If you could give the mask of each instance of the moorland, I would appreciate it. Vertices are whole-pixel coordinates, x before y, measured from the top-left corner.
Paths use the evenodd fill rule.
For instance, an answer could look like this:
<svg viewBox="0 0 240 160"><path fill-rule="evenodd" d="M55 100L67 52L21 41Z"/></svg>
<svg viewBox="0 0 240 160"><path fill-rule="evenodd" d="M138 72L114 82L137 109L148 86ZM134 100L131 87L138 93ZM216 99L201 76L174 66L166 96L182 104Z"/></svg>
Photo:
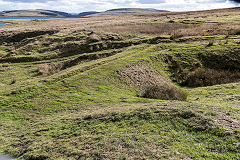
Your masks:
<svg viewBox="0 0 240 160"><path fill-rule="evenodd" d="M80 19L22 20L1 20L11 26L0 28L0 152L19 158L28 160L63 159L73 160L78 159L240 159L240 153L240 25L240 8L188 12L175 12L128 15L96 16Z"/></svg>

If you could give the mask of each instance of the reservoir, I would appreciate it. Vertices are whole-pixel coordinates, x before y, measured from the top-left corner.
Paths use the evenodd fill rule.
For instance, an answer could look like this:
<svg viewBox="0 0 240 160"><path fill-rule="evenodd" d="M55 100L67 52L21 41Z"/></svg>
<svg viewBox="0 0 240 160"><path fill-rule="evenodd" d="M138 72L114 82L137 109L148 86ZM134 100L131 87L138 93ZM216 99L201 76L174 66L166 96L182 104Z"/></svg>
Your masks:
<svg viewBox="0 0 240 160"><path fill-rule="evenodd" d="M18 160L7 156L1 155L0 156L0 160Z"/></svg>
<svg viewBox="0 0 240 160"><path fill-rule="evenodd" d="M0 23L0 27L9 26L6 24Z"/></svg>
<svg viewBox="0 0 240 160"><path fill-rule="evenodd" d="M41 20L56 19L78 19L83 17L0 17L0 20L22 20L26 19L35 20ZM2 23L1 24L0 22L0 27L4 27L9 25Z"/></svg>
<svg viewBox="0 0 240 160"><path fill-rule="evenodd" d="M19 19L17 20L22 19L33 19L34 20L35 19L40 20L55 19L71 19L82 18L80 17L0 17L0 20L10 20Z"/></svg>

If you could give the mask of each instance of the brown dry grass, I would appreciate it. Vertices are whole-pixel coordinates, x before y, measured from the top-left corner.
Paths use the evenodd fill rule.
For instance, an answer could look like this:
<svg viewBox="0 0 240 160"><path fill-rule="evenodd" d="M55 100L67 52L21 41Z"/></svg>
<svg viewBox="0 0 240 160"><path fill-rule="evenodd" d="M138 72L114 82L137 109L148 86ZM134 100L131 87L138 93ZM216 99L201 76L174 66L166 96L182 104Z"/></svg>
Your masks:
<svg viewBox="0 0 240 160"><path fill-rule="evenodd" d="M60 71L62 67L63 64L59 63L52 63L50 64L42 64L38 66L37 71L39 73L44 76L47 76Z"/></svg>
<svg viewBox="0 0 240 160"><path fill-rule="evenodd" d="M216 17L224 17L238 15L240 11L240 8L238 7L235 8L219 9L206 10L198 11L179 12L175 12L159 13L149 14L137 15L140 17L150 18L155 17L155 19L161 17L163 19L167 18L168 19L177 18L182 19L191 18L203 18L215 16Z"/></svg>
<svg viewBox="0 0 240 160"><path fill-rule="evenodd" d="M239 33L240 24L223 23L207 24L192 24L170 23L163 23L174 19L192 19L214 17L225 17L235 15L239 15L240 10L238 8L234 9L227 9L206 11L190 12L179 12L161 13L141 15L102 16L86 18L87 19L61 19L37 21L29 20L6 20L2 23L12 23L17 25L6 27L0 28L0 37L5 37L13 33L19 32L42 30L42 31L49 30L59 30L58 35L67 35L80 30L91 30L104 32L127 33L139 35L153 35L166 34L179 36L202 35L219 35L234 34Z"/></svg>
<svg viewBox="0 0 240 160"><path fill-rule="evenodd" d="M187 85L192 87L201 86L210 86L220 84L231 83L240 81L240 74L239 70L233 71L228 70L224 70L208 69L200 68L195 71L191 72L187 77L186 83Z"/></svg>
<svg viewBox="0 0 240 160"><path fill-rule="evenodd" d="M100 31L116 33L125 33L139 35L173 35L174 37L191 36L198 36L219 35L224 35L235 34L239 32L240 32L240 25L228 24L217 24L219 25L213 24L193 24L171 23L138 23L132 24L133 23L126 24L128 23L124 24L114 24L98 26L92 27L91 29Z"/></svg>
<svg viewBox="0 0 240 160"><path fill-rule="evenodd" d="M140 93L139 96L145 98L157 99L164 100L177 100L184 101L188 98L187 97L186 93L181 90L178 88L170 84L161 84L163 85L152 86L148 86L143 89Z"/></svg>
<svg viewBox="0 0 240 160"><path fill-rule="evenodd" d="M158 84L169 83L169 80L165 78L165 77L161 75L155 70L150 66L146 64L139 64L135 65L129 65L116 72L121 76L121 77L123 80L127 82L127 84L138 87L143 89L144 88L147 86L152 86Z"/></svg>
<svg viewBox="0 0 240 160"><path fill-rule="evenodd" d="M2 63L1 65L0 63L0 67L9 67L10 64L8 63Z"/></svg>
<svg viewBox="0 0 240 160"><path fill-rule="evenodd" d="M158 72L148 65L146 64L139 64L137 65L129 65L122 69L117 72L121 77L121 78L129 84L135 86L139 87L141 91L140 90L139 97L155 99L168 100L185 100L187 99L187 95L181 90L175 86L167 79L163 76L158 73Z"/></svg>

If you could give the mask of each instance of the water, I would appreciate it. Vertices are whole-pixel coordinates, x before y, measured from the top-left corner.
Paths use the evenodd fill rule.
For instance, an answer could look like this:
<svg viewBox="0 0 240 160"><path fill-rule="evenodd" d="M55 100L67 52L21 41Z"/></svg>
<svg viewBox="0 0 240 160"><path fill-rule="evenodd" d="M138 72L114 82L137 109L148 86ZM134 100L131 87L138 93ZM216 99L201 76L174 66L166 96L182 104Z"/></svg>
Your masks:
<svg viewBox="0 0 240 160"><path fill-rule="evenodd" d="M77 19L82 17L0 17L0 20L14 20L17 19L17 20L21 19L19 20L24 19L28 19L37 20L41 20L56 19ZM0 27L2 27L9 26L7 24L0 23Z"/></svg>
<svg viewBox="0 0 240 160"><path fill-rule="evenodd" d="M16 160L16 159L6 156L0 155L0 160Z"/></svg>
<svg viewBox="0 0 240 160"><path fill-rule="evenodd" d="M70 19L68 18L72 19L75 18L73 19L80 18L82 17L0 17L0 20L5 20L20 19L32 19L36 20L34 19L40 20L55 19Z"/></svg>
<svg viewBox="0 0 240 160"><path fill-rule="evenodd" d="M0 27L9 26L6 24L0 23ZM1 160L1 159L0 158L0 160Z"/></svg>

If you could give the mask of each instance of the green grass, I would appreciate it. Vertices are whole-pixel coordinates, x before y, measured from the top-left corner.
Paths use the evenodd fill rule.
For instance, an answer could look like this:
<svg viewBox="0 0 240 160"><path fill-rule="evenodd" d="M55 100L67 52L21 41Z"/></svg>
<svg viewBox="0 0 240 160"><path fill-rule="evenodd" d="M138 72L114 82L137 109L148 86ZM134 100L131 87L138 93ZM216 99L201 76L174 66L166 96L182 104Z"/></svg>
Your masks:
<svg viewBox="0 0 240 160"><path fill-rule="evenodd" d="M221 23L236 24L240 24L240 16L236 14L232 14L228 15L227 14L223 15L214 15L208 14L210 15L205 14L207 15L198 16L198 15L189 16L189 18L184 18L186 17L180 18L172 18L171 20L165 19L164 18L163 22L167 22L172 21L175 23L179 23L194 24L212 24Z"/></svg>
<svg viewBox="0 0 240 160"><path fill-rule="evenodd" d="M21 156L26 159L43 157L51 159L75 159L79 157L84 158L125 158L129 159L134 158L144 158L149 159L164 158L169 159L189 158L200 159L204 158L211 159L234 159L240 156L236 146L239 141L239 139L219 128L212 126L209 120L191 111L182 109L181 104L176 105L176 107L162 107L160 102L159 104L154 104L123 106L115 106L115 110L111 107L97 106L92 113L84 113L94 109L82 108L83 113L80 111L59 113L54 116L44 116L31 118L20 122L8 123L4 125L10 128L18 127L17 131L7 130L8 132L13 134L9 140L2 139L3 145L1 151L6 151L14 155ZM3 138L7 133L1 130ZM125 109L130 107L130 112ZM124 106L124 111L121 110Z"/></svg>
<svg viewBox="0 0 240 160"><path fill-rule="evenodd" d="M187 100L200 104L209 105L209 106L219 108L228 113L231 113L231 115L239 120L240 118L239 114L240 108L239 109L240 97L239 99L240 91L240 87L239 83L236 83L232 84L220 85L209 87L204 87L192 89L189 90L189 95L193 95Z"/></svg>
<svg viewBox="0 0 240 160"><path fill-rule="evenodd" d="M7 46L0 46L0 57L6 56L8 52L9 47Z"/></svg>
<svg viewBox="0 0 240 160"><path fill-rule="evenodd" d="M220 42L227 36L215 36L211 37L185 37L188 42L184 43L167 43L149 44L149 40L141 44L117 49L117 54L99 59L85 61L56 73L45 77L38 74L37 69L38 64L61 62L71 60L82 55L75 55L40 61L19 63L13 63L1 68L0 84L5 84L0 87L0 151L24 159L104 159L183 159L236 159L240 158L239 145L239 129L229 127L225 124L217 123L221 115L226 114L227 118L239 121L239 97L240 93L239 83L196 88L180 87L188 93L188 100L184 102L147 99L136 97L141 89L122 80L116 71L130 65L142 63L148 64L169 80L174 80L175 72L171 69L172 63L167 61L165 57L171 57L177 62L189 73L193 70L196 63L200 63L199 55L203 54L210 55L214 54L223 55L231 51L239 49L239 45L235 41L239 41L239 36L232 36L227 44ZM102 54L113 51L111 48L100 52L93 52L85 54ZM209 38L215 39L215 43L207 48ZM54 39L59 39L53 36L44 38ZM122 40L118 43L130 42ZM52 54L45 51L46 56ZM10 84L14 78L16 83ZM150 41L155 38L151 36ZM173 82L178 85L177 81Z"/></svg>

